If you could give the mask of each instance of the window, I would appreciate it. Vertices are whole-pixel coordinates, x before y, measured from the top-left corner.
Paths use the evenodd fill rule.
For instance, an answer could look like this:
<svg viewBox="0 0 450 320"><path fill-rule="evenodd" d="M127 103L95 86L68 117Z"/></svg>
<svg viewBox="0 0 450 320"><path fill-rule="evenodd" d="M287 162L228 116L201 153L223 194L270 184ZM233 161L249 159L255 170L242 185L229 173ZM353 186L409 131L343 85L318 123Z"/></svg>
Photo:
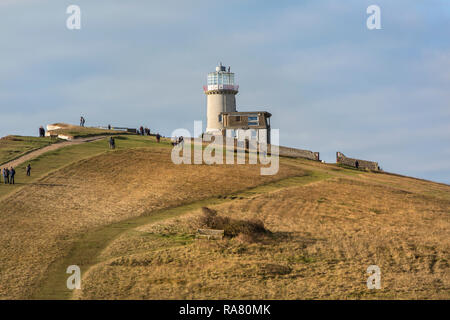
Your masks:
<svg viewBox="0 0 450 320"><path fill-rule="evenodd" d="M208 75L208 80L207 78L208 85L217 85L218 83L218 74L216 73L211 73L209 74Z"/></svg>
<svg viewBox="0 0 450 320"><path fill-rule="evenodd" d="M221 72L213 72L208 74L207 81L208 85L234 85L234 75L233 73Z"/></svg>
<svg viewBox="0 0 450 320"><path fill-rule="evenodd" d="M251 126L257 126L259 125L258 116L248 116L248 125Z"/></svg>
<svg viewBox="0 0 450 320"><path fill-rule="evenodd" d="M218 117L218 121L221 122L222 122L222 114L219 114Z"/></svg>
<svg viewBox="0 0 450 320"><path fill-rule="evenodd" d="M235 120L236 122L240 122L241 121L241 117L239 116L235 116Z"/></svg>
<svg viewBox="0 0 450 320"><path fill-rule="evenodd" d="M233 75L229 73L225 73L224 75L223 73L223 84L226 85L233 85L234 81L233 80Z"/></svg>

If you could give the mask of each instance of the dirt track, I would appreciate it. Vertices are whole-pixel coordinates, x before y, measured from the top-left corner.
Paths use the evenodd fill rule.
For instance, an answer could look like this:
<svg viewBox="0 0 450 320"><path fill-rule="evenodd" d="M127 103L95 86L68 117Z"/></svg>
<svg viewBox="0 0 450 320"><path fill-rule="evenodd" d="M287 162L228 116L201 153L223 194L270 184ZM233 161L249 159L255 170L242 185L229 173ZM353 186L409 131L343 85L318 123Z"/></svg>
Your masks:
<svg viewBox="0 0 450 320"><path fill-rule="evenodd" d="M73 140L56 143L47 146L28 153L16 159L6 163L2 164L1 167L16 167L21 164L25 162L35 158L47 152L59 149L68 146L99 140L104 138L107 136L93 136L95 137L78 138Z"/></svg>

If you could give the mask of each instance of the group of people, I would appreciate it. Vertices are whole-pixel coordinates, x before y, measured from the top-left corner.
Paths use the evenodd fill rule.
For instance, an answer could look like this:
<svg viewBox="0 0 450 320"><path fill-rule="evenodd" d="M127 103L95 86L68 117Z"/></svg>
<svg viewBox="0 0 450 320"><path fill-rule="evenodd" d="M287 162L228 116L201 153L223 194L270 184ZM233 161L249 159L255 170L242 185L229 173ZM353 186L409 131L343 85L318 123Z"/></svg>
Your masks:
<svg viewBox="0 0 450 320"><path fill-rule="evenodd" d="M3 168L3 173L4 183L7 184L13 184L15 183L14 179L15 175L15 171L13 167L9 168L11 169L5 168Z"/></svg>
<svg viewBox="0 0 450 320"><path fill-rule="evenodd" d="M149 128L141 126L137 132L139 134L143 136L150 136L151 134L151 132ZM158 143L160 142L161 136L158 132L155 136Z"/></svg>
<svg viewBox="0 0 450 320"><path fill-rule="evenodd" d="M83 127L84 127L85 123L85 118L82 116L81 115L80 122L80 126Z"/></svg>
<svg viewBox="0 0 450 320"><path fill-rule="evenodd" d="M150 136L150 129L146 127L145 128L142 126L141 126L138 131L138 135L139 134L143 136L146 135L146 136Z"/></svg>
<svg viewBox="0 0 450 320"><path fill-rule="evenodd" d="M172 138L172 146L175 146L179 144L183 145L184 140L183 136L178 137L176 136Z"/></svg>
<svg viewBox="0 0 450 320"><path fill-rule="evenodd" d="M15 184L15 176L16 172L14 168L12 166L8 169L7 167L2 170L0 168L0 172L2 173L4 180L4 184ZM29 176L31 175L31 166L29 163L26 168L26 175Z"/></svg>

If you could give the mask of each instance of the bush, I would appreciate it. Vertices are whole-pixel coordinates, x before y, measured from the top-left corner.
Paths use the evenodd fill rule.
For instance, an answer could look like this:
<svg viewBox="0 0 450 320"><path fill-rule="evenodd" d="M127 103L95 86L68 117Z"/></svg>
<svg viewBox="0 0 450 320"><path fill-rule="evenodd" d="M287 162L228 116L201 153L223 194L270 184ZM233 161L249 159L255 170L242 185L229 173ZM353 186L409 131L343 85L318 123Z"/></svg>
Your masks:
<svg viewBox="0 0 450 320"><path fill-rule="evenodd" d="M202 210L203 214L200 219L200 223L205 227L213 229L224 230L224 235L231 238L238 236L239 234L248 235L252 237L260 235L268 234L271 232L265 228L264 223L260 220L256 219L250 220L238 220L223 216L219 216L216 211L206 207L203 207Z"/></svg>

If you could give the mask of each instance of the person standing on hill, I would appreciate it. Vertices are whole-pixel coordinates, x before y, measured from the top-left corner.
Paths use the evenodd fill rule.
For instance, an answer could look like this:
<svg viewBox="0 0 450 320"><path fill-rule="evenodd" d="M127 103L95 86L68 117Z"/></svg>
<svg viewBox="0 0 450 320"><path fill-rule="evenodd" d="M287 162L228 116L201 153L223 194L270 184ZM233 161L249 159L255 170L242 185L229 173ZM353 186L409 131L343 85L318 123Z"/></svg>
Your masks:
<svg viewBox="0 0 450 320"><path fill-rule="evenodd" d="M45 137L45 131L43 127L41 126L39 129L39 137Z"/></svg>
<svg viewBox="0 0 450 320"><path fill-rule="evenodd" d="M31 166L29 163L26 168L26 175L29 176L31 175Z"/></svg>
<svg viewBox="0 0 450 320"><path fill-rule="evenodd" d="M5 168L3 168L3 174L4 180L4 184L7 184L9 182L7 176L7 169Z"/></svg>
<svg viewBox="0 0 450 320"><path fill-rule="evenodd" d="M15 184L14 178L15 176L15 170L12 166L11 168L10 173L10 184Z"/></svg>
<svg viewBox="0 0 450 320"><path fill-rule="evenodd" d="M113 137L110 137L109 141L110 149L115 149L115 141Z"/></svg>
<svg viewBox="0 0 450 320"><path fill-rule="evenodd" d="M160 141L161 136L160 135L158 132L156 135L156 140L158 144Z"/></svg>

